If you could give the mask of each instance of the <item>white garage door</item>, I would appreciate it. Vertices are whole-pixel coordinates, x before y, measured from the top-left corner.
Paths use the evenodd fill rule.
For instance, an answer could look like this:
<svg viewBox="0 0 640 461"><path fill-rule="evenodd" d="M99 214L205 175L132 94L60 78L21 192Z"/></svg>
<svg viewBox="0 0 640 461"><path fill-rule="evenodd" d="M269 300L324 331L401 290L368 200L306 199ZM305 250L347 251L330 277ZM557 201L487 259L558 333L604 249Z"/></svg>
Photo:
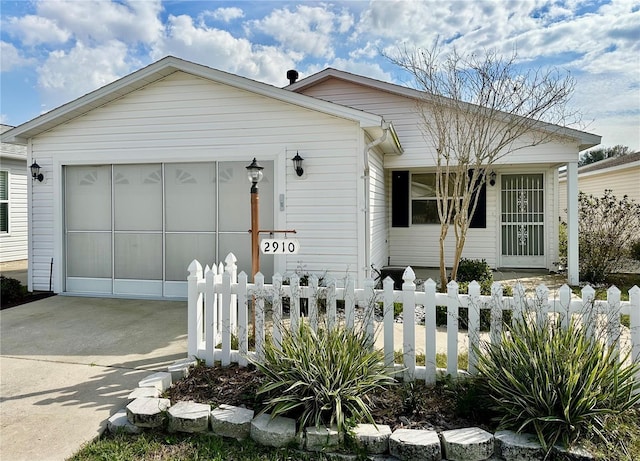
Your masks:
<svg viewBox="0 0 640 461"><path fill-rule="evenodd" d="M185 163L65 166L65 210L66 292L173 297L186 297L187 266L194 259L209 265L222 260L232 251L238 258L238 269L250 274L251 266L250 235L250 187L244 162L209 162L205 163ZM273 162L260 162L265 168L265 178L260 184L260 228L273 229ZM262 256L261 270L269 279L273 272L273 258Z"/></svg>

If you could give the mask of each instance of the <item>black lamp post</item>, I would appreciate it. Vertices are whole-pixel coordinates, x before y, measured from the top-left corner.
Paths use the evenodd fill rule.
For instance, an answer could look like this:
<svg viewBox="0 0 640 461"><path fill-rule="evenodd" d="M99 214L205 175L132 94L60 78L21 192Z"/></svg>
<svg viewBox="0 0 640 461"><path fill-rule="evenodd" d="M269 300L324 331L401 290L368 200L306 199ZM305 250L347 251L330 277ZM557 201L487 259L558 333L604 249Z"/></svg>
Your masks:
<svg viewBox="0 0 640 461"><path fill-rule="evenodd" d="M251 240L252 262L252 278L255 283L255 274L259 271L260 264L259 259L259 193L257 185L261 180L263 176L263 167L258 164L255 157L251 164L246 167L248 175L248 178L252 185L250 190L251 198Z"/></svg>

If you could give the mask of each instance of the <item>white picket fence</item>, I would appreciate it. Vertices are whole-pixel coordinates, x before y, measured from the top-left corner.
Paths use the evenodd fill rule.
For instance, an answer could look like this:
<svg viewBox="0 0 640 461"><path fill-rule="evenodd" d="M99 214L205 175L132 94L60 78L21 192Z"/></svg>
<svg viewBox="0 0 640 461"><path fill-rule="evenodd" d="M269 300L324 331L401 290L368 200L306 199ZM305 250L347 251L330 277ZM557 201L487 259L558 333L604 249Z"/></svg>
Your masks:
<svg viewBox="0 0 640 461"><path fill-rule="evenodd" d="M428 384L436 381L436 306L445 306L447 313L446 339L447 375L458 376L458 357L460 353L468 354L468 373L475 374L477 361L473 346L480 343L480 310L489 309L491 318L487 341L494 343L500 342L503 312L510 310L515 317L535 311L539 321L547 315L557 312L565 325L571 315L599 312L600 327L587 329L592 334L604 334L608 343L618 347L621 334L620 315L630 315L630 329L625 335L627 347L631 347L631 360L640 361L640 287L634 286L629 292L629 301L620 301L620 290L613 286L608 291L607 301L594 301L595 290L588 286L582 289L581 298L572 297L571 289L564 284L552 298L546 286L538 285L533 296L527 297L522 284L516 284L511 297L504 297L501 283L493 283L491 296L480 295L480 285L474 281L469 285L468 294L459 294L457 282L449 282L446 293L436 293L436 283L430 279L425 282L423 291L416 291L415 274L408 266L403 275L404 282L401 291L394 290L392 278L384 279L382 290L376 289L373 279L365 280L363 288L356 288L353 279L347 278L339 287L336 280L330 280L321 287L316 276L310 276L308 286L301 286L299 277L295 274L289 278L289 284L284 284L280 273L273 276L272 284L265 284L263 274L257 273L254 283L249 283L246 273L237 274L236 257L230 253L223 264L203 268L196 259L188 267L188 356L204 360L209 366L218 360L223 367L235 362L245 367L250 357L259 361L263 356L266 335L270 334L275 344L280 344L284 328L295 328L301 318L301 299L307 299L307 320L314 329L322 322L329 328L341 322L349 328L364 327L374 344L374 335L382 335L384 359L387 366L404 368L404 380L424 379ZM402 329L402 364L394 365L394 303L402 303L403 318ZM415 305L423 305L425 311L424 344L416 344L416 334ZM460 344L458 318L459 308L468 308L467 344ZM251 303L255 306L255 348L249 349L249 335L254 319L249 317ZM426 366L416 366L416 350L424 350ZM289 298L289 317L283 317L283 298ZM238 339L238 349L232 349L232 336ZM375 308L381 311L376 322ZM320 299L325 309L319 309ZM344 306L338 309L338 301Z"/></svg>

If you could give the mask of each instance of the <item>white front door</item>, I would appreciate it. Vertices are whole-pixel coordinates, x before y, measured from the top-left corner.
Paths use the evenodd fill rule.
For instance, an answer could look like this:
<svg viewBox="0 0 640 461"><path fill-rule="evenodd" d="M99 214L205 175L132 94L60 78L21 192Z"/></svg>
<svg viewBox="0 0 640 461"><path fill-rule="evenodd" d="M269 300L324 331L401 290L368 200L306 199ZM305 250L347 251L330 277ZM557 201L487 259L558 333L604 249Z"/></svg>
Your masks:
<svg viewBox="0 0 640 461"><path fill-rule="evenodd" d="M545 212L544 174L502 174L501 182L501 267L539 268L546 266L545 249L545 224L544 220Z"/></svg>

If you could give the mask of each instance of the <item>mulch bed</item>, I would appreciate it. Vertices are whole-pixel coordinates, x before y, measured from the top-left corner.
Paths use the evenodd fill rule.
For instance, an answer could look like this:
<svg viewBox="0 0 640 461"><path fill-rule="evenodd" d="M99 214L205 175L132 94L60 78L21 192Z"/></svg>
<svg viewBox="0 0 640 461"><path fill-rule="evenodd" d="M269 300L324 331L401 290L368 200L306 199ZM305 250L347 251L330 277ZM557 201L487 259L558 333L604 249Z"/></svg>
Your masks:
<svg viewBox="0 0 640 461"><path fill-rule="evenodd" d="M492 430L489 418L470 414L460 415L460 400L457 395L459 388L442 382L432 386L426 386L423 381L410 384L400 384L370 396L372 403L372 414L376 423L389 425L393 431L398 428L427 429L440 431L468 427L481 427L487 430ZM249 408L260 412L261 402L255 394L264 381L263 375L253 367L242 368L236 365L225 367L214 367L198 366L192 369L190 375L176 383L165 393L172 403L191 400L200 403L206 403L214 406L225 404Z"/></svg>

